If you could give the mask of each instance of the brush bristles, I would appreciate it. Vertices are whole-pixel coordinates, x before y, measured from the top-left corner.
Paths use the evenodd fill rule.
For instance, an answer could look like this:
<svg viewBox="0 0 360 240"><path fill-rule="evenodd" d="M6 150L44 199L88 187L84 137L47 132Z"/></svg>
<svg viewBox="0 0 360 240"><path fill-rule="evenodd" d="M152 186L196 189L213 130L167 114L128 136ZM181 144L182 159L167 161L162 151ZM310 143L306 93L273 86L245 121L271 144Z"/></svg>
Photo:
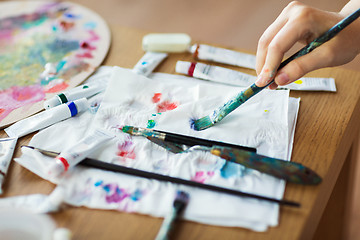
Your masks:
<svg viewBox="0 0 360 240"><path fill-rule="evenodd" d="M119 129L125 133L132 134L133 134L134 127L125 125Z"/></svg>
<svg viewBox="0 0 360 240"><path fill-rule="evenodd" d="M184 209L187 204L189 200L189 194L183 191L177 191L177 193L173 204L175 209L177 209L178 212L180 212Z"/></svg>
<svg viewBox="0 0 360 240"><path fill-rule="evenodd" d="M200 131L206 129L210 127L215 124L211 121L211 120L209 116L208 116L201 118L197 120L193 119L190 120L190 124L191 128L197 131Z"/></svg>

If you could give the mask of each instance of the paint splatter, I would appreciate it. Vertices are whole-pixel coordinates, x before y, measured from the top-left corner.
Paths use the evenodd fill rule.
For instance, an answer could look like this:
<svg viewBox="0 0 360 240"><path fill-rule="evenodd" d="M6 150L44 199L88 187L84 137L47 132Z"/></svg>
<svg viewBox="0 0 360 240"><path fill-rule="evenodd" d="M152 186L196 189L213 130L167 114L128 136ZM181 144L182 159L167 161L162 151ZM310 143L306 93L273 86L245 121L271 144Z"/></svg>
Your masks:
<svg viewBox="0 0 360 240"><path fill-rule="evenodd" d="M158 103L161 99L162 94L160 93L155 93L152 98L152 102L154 103Z"/></svg>
<svg viewBox="0 0 360 240"><path fill-rule="evenodd" d="M156 121L151 119L152 120L148 120L147 127L147 128L151 128L150 129L155 127L156 125Z"/></svg>
<svg viewBox="0 0 360 240"><path fill-rule="evenodd" d="M110 204L113 203L119 203L125 200L126 199L128 199L134 202L141 200L141 199L144 195L145 191L137 189L136 190L132 192L126 189L122 188L121 188L115 183L111 183L105 184L104 181L100 180L94 183L95 188L96 187L100 187L104 190L106 194L105 198L106 202Z"/></svg>
<svg viewBox="0 0 360 240"><path fill-rule="evenodd" d="M136 153L135 155L133 143L131 140L126 140L122 143L118 144L118 152L117 150L116 154L118 157L134 159L136 158Z"/></svg>
<svg viewBox="0 0 360 240"><path fill-rule="evenodd" d="M208 180L210 179L214 176L214 172L212 171L198 171L194 174L196 175L190 179L193 181L195 181L200 183L204 183Z"/></svg>
<svg viewBox="0 0 360 240"><path fill-rule="evenodd" d="M296 84L302 84L304 82L302 80L298 80L293 82Z"/></svg>
<svg viewBox="0 0 360 240"><path fill-rule="evenodd" d="M157 112L164 112L168 111L173 110L178 107L178 103L174 102L171 102L166 100L167 101L164 101L158 104L157 108Z"/></svg>
<svg viewBox="0 0 360 240"><path fill-rule="evenodd" d="M236 177L238 176L243 177L253 171L253 170L250 169L243 166L239 164L229 162L225 162L223 166L220 171L220 175L224 178L227 179L232 177Z"/></svg>

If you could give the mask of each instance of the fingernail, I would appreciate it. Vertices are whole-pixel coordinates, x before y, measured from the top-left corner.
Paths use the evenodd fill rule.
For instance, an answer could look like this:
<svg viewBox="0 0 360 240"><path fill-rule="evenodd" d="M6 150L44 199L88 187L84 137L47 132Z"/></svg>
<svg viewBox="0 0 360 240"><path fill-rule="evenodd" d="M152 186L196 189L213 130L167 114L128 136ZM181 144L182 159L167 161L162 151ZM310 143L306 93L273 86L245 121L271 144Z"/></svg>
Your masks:
<svg viewBox="0 0 360 240"><path fill-rule="evenodd" d="M279 85L284 85L288 84L290 80L288 74L287 74L284 72L280 73L276 78L276 83Z"/></svg>
<svg viewBox="0 0 360 240"><path fill-rule="evenodd" d="M259 75L256 81L255 80L255 84L259 87L262 87L263 85L267 85L263 83L264 79L263 75Z"/></svg>

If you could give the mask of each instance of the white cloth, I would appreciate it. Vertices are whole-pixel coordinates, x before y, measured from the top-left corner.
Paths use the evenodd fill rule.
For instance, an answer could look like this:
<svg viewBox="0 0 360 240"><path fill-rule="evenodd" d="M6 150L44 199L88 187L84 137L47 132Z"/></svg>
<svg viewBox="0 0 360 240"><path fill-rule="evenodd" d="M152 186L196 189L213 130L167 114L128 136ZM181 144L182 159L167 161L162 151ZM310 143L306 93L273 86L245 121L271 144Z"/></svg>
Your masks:
<svg viewBox="0 0 360 240"><path fill-rule="evenodd" d="M170 153L141 137L132 137L118 130L123 124L146 127L149 119L155 121L155 129L233 143L256 148L259 154L285 159L291 156L292 142L299 100L289 100L289 90L264 90L237 109L215 126L200 132L190 129L188 119L206 116L242 89L202 81L186 77L167 74L152 74L150 79L133 73L129 70L114 68L109 84L95 119L93 113L87 112L57 124L41 131L32 138L30 145L49 150L58 151L72 145L89 131L89 124L93 128L103 127L117 133L116 137L90 157L126 166L220 186L281 199L286 185L283 181L230 162L224 167L225 161L206 152L192 152L184 154L176 154ZM176 192L180 188L190 193L190 200L184 214L185 219L213 225L245 227L257 231L265 231L268 226L278 225L279 209L278 205L252 199L236 197L188 187L93 169L88 169L78 166L57 182L65 192L64 202L77 206L86 206L91 208L114 209L164 217L169 210ZM52 160L27 149L16 161L46 179L46 162ZM158 114L159 110L173 109Z"/></svg>

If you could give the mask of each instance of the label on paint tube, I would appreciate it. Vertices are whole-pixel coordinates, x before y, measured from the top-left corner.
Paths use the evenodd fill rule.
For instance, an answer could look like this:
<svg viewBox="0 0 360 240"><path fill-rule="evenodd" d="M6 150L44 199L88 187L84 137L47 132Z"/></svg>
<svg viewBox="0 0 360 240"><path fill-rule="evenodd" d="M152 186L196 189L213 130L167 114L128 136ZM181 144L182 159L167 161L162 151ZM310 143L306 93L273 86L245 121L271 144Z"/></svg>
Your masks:
<svg viewBox="0 0 360 240"><path fill-rule="evenodd" d="M102 129L98 129L93 132L82 139L75 145L61 152L59 156L55 158L55 160L49 168L48 173L50 177L57 177L79 163L81 161L98 149L101 145L105 144L107 140L109 140L115 136L115 135Z"/></svg>
<svg viewBox="0 0 360 240"><path fill-rule="evenodd" d="M188 51L191 43L191 38L189 35L182 33L152 33L154 34L149 34L144 36L142 42L142 46L144 51L159 52L184 52Z"/></svg>
<svg viewBox="0 0 360 240"><path fill-rule="evenodd" d="M152 73L155 68L169 55L165 53L153 52L146 52L142 58L138 61L132 70L134 72L137 74L147 76L151 73Z"/></svg>
<svg viewBox="0 0 360 240"><path fill-rule="evenodd" d="M176 72L179 73L184 74L198 78L211 81L238 86L247 86L255 82L256 77L251 75L229 69L221 67L214 66L201 63L188 62L182 61L178 61L176 64Z"/></svg>
<svg viewBox="0 0 360 240"><path fill-rule="evenodd" d="M197 78L235 86L246 87L252 84L256 81L256 77L248 74L222 67L209 65L201 63L197 63L181 61L177 61L175 72L179 73L184 74ZM334 78L316 78L304 77L290 84L284 86L280 86L291 90L310 91L328 91L335 92L336 90L335 82Z"/></svg>
<svg viewBox="0 0 360 240"><path fill-rule="evenodd" d="M17 138L3 138L5 139L0 139L0 194L2 194L2 186L9 167L14 151L17 140Z"/></svg>
<svg viewBox="0 0 360 240"><path fill-rule="evenodd" d="M193 54L195 59L207 60L210 61L232 65L251 69L255 69L256 61L256 57L255 55L243 53L232 50L216 47L211 46L203 44L195 44L190 48L190 52Z"/></svg>
<svg viewBox="0 0 360 240"><path fill-rule="evenodd" d="M44 102L44 108L47 109L57 106L61 104L76 100L82 98L87 98L92 96L102 91L104 91L107 85L106 83L98 81L94 82L92 82L78 86L65 92L60 93L45 101Z"/></svg>
<svg viewBox="0 0 360 240"><path fill-rule="evenodd" d="M45 111L39 113L32 116L19 121L4 130L11 137L21 137L36 131L47 127L53 124L74 116L78 113L84 111L88 109L88 102L86 98L82 98L69 103L60 105Z"/></svg>

